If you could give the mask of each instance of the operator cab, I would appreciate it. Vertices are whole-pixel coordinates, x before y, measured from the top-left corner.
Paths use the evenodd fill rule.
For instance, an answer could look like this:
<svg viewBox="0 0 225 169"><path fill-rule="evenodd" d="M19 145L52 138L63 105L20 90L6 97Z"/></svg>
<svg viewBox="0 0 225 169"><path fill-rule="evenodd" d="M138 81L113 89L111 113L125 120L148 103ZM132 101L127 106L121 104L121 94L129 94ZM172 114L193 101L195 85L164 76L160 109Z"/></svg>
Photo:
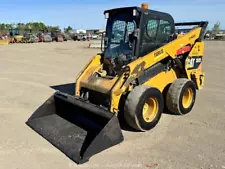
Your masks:
<svg viewBox="0 0 225 169"><path fill-rule="evenodd" d="M120 71L122 66L128 64L137 58L145 55L166 44L172 40L171 38L175 33L175 28L174 21L171 15L161 12L149 10L147 4L142 4L142 7L132 7L118 8L104 11L104 13L107 20L106 30L104 40L104 48L103 52L104 60L104 67L106 68L109 75L115 75Z"/></svg>

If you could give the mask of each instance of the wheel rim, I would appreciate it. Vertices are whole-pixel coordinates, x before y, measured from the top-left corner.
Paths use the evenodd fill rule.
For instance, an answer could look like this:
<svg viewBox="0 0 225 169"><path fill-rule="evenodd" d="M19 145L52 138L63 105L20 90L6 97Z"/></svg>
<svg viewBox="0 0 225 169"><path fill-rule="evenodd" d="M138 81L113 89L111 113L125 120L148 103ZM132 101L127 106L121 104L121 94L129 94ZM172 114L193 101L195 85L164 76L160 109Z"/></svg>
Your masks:
<svg viewBox="0 0 225 169"><path fill-rule="evenodd" d="M145 103L143 107L142 114L143 112L143 117L146 122L150 122L154 120L158 112L159 108L159 104L156 98L149 98Z"/></svg>
<svg viewBox="0 0 225 169"><path fill-rule="evenodd" d="M188 88L184 93L182 100L182 103L184 108L188 108L192 103L193 97L193 90L190 88Z"/></svg>

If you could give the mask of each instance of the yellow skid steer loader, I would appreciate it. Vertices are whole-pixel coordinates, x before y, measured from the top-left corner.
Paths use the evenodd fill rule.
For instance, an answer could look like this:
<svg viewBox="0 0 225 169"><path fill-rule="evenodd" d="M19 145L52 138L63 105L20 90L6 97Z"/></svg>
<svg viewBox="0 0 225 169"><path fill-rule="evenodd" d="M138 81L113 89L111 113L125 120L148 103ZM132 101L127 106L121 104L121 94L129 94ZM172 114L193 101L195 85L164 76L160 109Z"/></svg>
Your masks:
<svg viewBox="0 0 225 169"><path fill-rule="evenodd" d="M126 123L135 130L142 131L147 131L155 127L159 121L162 114L165 109L171 113L178 115L183 115L189 113L192 109L194 105L196 96L196 91L202 88L204 84L204 74L202 71L202 61L204 53L204 45L203 38L208 22L206 21L183 23L175 23L171 15L159 11L149 10L147 4L142 4L142 7L127 7L108 10L104 12L107 22L105 35L102 40L102 52L93 57L76 79L75 91L74 95L70 95L57 91L42 105L33 114L26 123L28 125L71 159L78 164L87 162L91 156L120 143L124 140L118 118L122 114ZM194 26L190 31L180 35L176 35L176 26Z"/></svg>

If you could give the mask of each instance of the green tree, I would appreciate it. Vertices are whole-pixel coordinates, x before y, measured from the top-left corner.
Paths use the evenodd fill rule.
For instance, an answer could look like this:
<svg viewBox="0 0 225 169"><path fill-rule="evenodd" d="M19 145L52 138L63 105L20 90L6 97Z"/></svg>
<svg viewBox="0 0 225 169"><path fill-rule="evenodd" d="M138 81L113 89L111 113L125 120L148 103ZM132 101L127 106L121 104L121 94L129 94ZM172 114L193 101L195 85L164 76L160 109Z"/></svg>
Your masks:
<svg viewBox="0 0 225 169"><path fill-rule="evenodd" d="M46 25L44 23L40 22L39 23L39 29L42 30L46 29Z"/></svg>
<svg viewBox="0 0 225 169"><path fill-rule="evenodd" d="M219 31L220 29L220 23L218 22L215 24L214 25L212 29L214 31Z"/></svg>
<svg viewBox="0 0 225 169"><path fill-rule="evenodd" d="M69 25L66 29L65 27L65 32L67 33L72 30L74 29L70 26Z"/></svg>
<svg viewBox="0 0 225 169"><path fill-rule="evenodd" d="M50 33L50 31L54 32L57 31L61 31L59 27L60 26L49 26L47 27Z"/></svg>
<svg viewBox="0 0 225 169"><path fill-rule="evenodd" d="M17 23L17 27L16 27L19 31L20 34L24 34L23 33L25 29L25 24L23 23Z"/></svg>
<svg viewBox="0 0 225 169"><path fill-rule="evenodd" d="M3 31L5 30L5 25L6 24L2 23L0 25L0 30Z"/></svg>
<svg viewBox="0 0 225 169"><path fill-rule="evenodd" d="M13 28L12 24L5 24L5 29L9 30L7 29L13 29Z"/></svg>

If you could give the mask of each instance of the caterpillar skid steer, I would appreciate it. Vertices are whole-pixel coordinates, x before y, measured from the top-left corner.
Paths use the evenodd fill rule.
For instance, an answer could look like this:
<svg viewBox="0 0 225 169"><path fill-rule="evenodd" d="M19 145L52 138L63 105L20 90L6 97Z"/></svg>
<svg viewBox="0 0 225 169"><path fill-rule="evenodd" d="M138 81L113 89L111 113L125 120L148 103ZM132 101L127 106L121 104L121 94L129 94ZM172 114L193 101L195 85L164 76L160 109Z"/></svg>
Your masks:
<svg viewBox="0 0 225 169"><path fill-rule="evenodd" d="M93 57L77 77L75 86L75 94L71 95L57 91L42 105L36 110L26 123L29 126L76 163L79 164L87 162L93 155L118 144L124 140L120 124L118 120L121 114L124 120L132 129L140 131L147 131L155 127L158 123L164 110L166 110L177 115L183 115L189 113L192 109L194 105L196 96L196 91L202 89L204 82L204 73L202 70L202 63L204 52L204 45L203 38L208 22L206 21L183 23L174 23L174 20L170 14L152 10L149 10L147 4L142 4L142 7L128 7L106 10L104 13L107 20L105 35L102 39L102 52ZM178 36L176 33L176 26L194 26L190 31Z"/></svg>

